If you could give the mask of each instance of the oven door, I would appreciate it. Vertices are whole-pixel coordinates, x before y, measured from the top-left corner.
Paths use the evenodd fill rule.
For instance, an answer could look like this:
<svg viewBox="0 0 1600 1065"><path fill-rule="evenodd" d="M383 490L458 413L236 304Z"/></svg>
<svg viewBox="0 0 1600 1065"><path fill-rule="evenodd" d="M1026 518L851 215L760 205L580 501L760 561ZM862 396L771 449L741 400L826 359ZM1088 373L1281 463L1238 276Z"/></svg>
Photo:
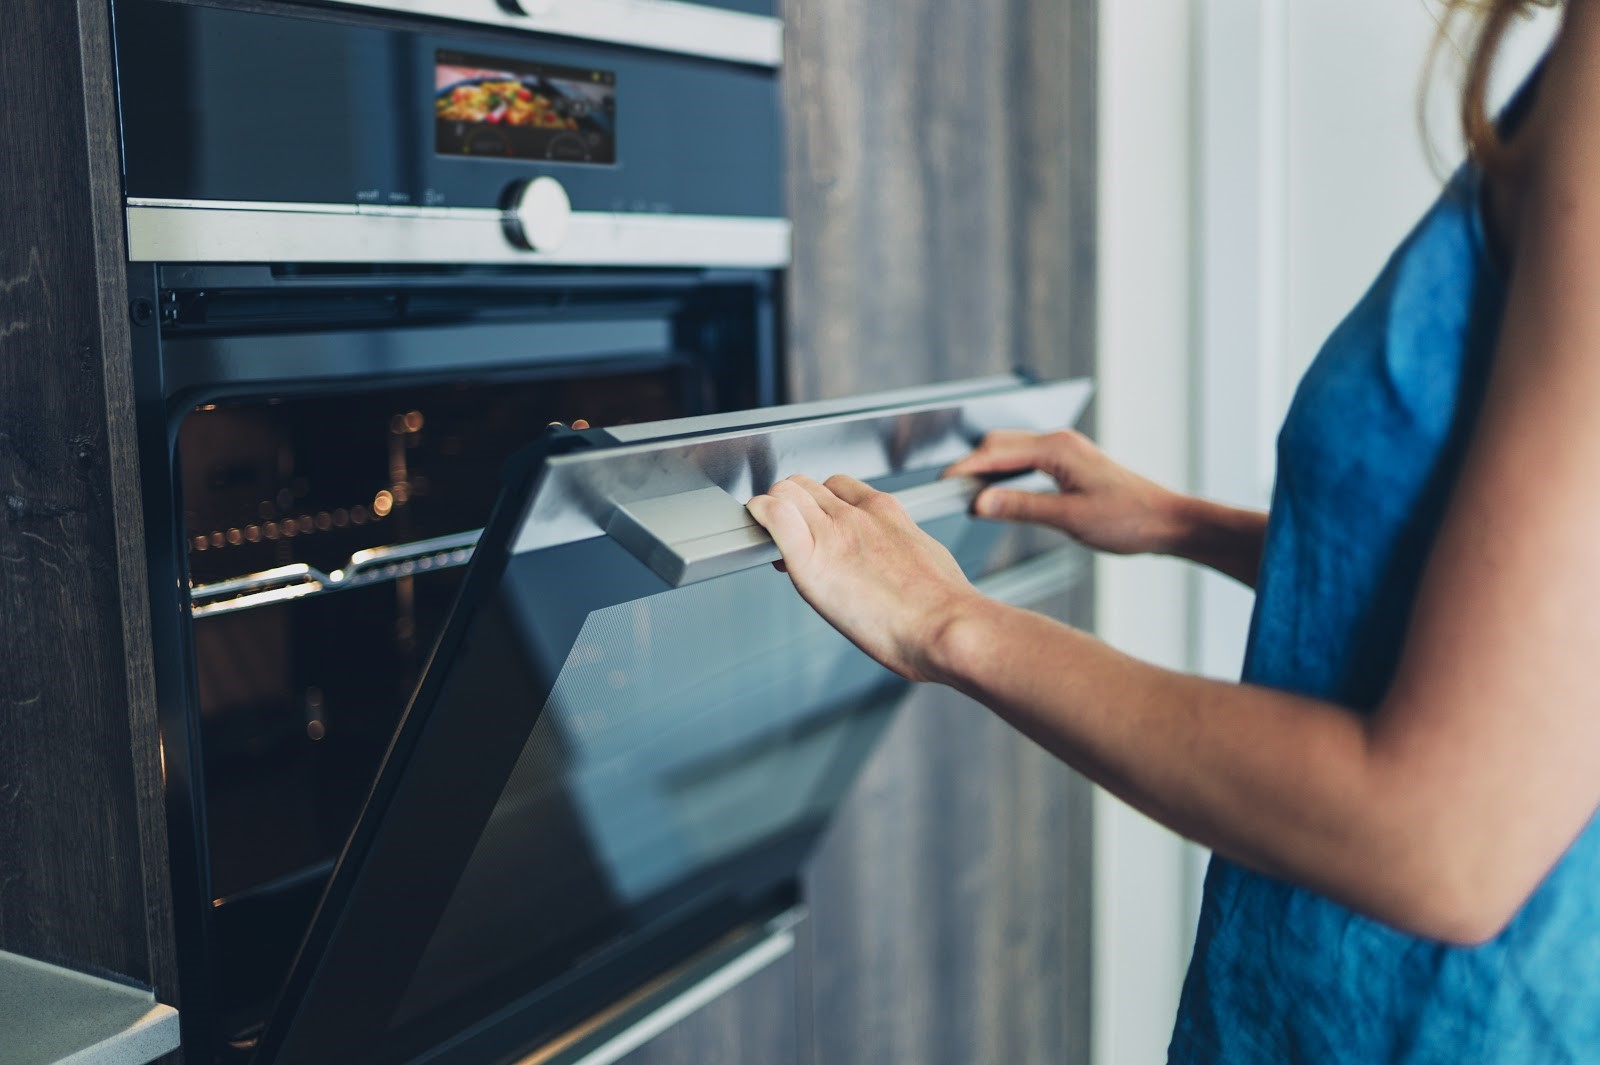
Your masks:
<svg viewBox="0 0 1600 1065"><path fill-rule="evenodd" d="M258 1050L258 1061L295 1065L316 1061L495 1060L564 1038L677 967L793 902L795 875L908 685L861 654L815 615L770 564L777 554L742 504L786 475L848 473L895 492L984 589L1016 599L1061 585L1074 568L1062 540L968 516L973 484L938 477L989 429L1050 430L1072 423L1088 398L1087 382L1035 385L1003 377L883 396L580 433L558 432L517 459L435 651L340 861Z"/></svg>

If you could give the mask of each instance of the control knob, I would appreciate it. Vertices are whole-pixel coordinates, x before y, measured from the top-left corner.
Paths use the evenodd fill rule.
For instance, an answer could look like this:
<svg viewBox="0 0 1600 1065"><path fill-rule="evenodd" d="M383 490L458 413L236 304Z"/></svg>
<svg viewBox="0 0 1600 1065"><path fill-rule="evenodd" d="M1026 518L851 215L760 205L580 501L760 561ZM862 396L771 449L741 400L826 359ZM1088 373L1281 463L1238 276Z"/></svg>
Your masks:
<svg viewBox="0 0 1600 1065"><path fill-rule="evenodd" d="M552 177L540 176L530 180L518 181L509 186L503 199L504 225L508 237L514 245L535 251L548 252L559 248L567 234L572 212L569 198L561 183Z"/></svg>

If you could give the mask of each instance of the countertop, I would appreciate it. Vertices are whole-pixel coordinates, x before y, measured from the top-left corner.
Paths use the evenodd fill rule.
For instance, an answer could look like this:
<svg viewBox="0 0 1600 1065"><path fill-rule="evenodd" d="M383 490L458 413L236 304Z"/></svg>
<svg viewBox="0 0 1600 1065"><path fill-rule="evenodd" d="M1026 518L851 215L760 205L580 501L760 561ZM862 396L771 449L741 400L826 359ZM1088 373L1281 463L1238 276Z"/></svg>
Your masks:
<svg viewBox="0 0 1600 1065"><path fill-rule="evenodd" d="M151 992L90 976L0 950L0 1065L143 1065L179 1047L178 1011L156 1002Z"/></svg>

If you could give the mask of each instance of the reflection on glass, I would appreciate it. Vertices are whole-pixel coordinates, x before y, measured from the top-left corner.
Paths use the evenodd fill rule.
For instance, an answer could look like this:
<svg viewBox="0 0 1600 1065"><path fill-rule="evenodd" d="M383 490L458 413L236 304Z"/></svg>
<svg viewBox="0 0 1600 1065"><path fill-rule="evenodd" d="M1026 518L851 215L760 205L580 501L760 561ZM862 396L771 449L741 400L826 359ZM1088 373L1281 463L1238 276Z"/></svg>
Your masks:
<svg viewBox="0 0 1600 1065"><path fill-rule="evenodd" d="M798 597L787 577L765 566L594 611L582 623L545 705L392 1020L396 1025L458 997L486 978L515 970L538 980L558 974L665 911L756 888L745 869L766 848L798 834L817 832L864 760L904 685L837 634ZM929 526L974 576L983 571L1001 532L996 527L957 516ZM534 589L519 589L530 638L539 615L552 607Z"/></svg>

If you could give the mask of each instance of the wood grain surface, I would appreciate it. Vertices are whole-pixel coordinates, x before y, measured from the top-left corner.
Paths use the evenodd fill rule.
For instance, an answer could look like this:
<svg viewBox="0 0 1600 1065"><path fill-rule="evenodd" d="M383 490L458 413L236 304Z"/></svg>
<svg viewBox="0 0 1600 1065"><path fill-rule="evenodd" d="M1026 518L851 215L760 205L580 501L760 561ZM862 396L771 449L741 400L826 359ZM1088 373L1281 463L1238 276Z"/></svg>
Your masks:
<svg viewBox="0 0 1600 1065"><path fill-rule="evenodd" d="M154 986L168 1001L174 988L164 822L162 817L133 417L119 173L107 6L93 0L6 0L0 44L0 198L5 220L0 249L0 640L0 948Z"/></svg>
<svg viewBox="0 0 1600 1065"><path fill-rule="evenodd" d="M1094 343L1095 89L1093 0L810 0L785 6L789 200L796 233L787 307L790 399L824 398L1026 367L1048 379L1092 372ZM925 690L902 709L812 866L806 890L812 917L799 928L792 1021L774 1006L775 982L746 985L628 1058L629 1064L795 1061L808 1065L1086 1063L1089 1052L1091 822L1089 786L979 707L946 691ZM1082 587L1052 611L1088 626L1091 589Z"/></svg>
<svg viewBox="0 0 1600 1065"><path fill-rule="evenodd" d="M795 234L788 321L790 382L795 400L833 396L1025 366L1049 377L1087 371L1092 361L1095 198L1093 7L1090 0L1000 0L979 4L948 0L897 0L869 4L816 0L786 8L788 51L785 89L789 130L789 199Z"/></svg>

